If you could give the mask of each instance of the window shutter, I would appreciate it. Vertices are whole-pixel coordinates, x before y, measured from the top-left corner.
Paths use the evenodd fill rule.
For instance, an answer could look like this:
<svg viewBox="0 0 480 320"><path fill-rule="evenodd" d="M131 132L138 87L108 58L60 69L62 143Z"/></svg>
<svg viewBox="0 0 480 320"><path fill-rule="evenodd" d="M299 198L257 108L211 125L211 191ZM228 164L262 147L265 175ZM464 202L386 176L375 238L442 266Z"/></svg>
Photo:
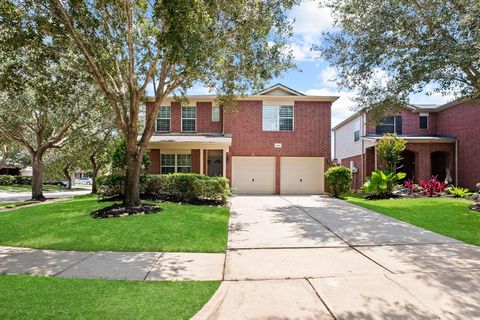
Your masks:
<svg viewBox="0 0 480 320"><path fill-rule="evenodd" d="M396 116L395 119L396 133L399 135L403 134L402 133L402 116Z"/></svg>
<svg viewBox="0 0 480 320"><path fill-rule="evenodd" d="M277 131L279 130L278 125L278 106L263 106L263 110L262 123L263 131Z"/></svg>

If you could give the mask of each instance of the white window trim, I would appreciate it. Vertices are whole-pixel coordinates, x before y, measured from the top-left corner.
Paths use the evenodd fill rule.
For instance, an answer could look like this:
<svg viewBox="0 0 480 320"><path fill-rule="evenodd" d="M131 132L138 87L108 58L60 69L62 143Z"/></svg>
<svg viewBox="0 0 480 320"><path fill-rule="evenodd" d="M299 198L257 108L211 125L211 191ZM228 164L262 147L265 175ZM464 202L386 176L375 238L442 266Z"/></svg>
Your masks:
<svg viewBox="0 0 480 320"><path fill-rule="evenodd" d="M429 130L429 115L427 112L426 114L424 113L422 114L421 112L419 115L419 130ZM427 127L425 128L421 128L420 125L420 118L422 117L426 117L427 119Z"/></svg>
<svg viewBox="0 0 480 320"><path fill-rule="evenodd" d="M295 106L293 105L263 105L262 108L262 131L265 132L294 132L295 130ZM264 114L263 114L265 106L270 107L276 107L277 109L276 119L277 123L277 130L265 130L264 126L263 125ZM292 130L280 130L280 107L282 106L287 106L292 107ZM290 118L285 118L288 119Z"/></svg>
<svg viewBox="0 0 480 320"><path fill-rule="evenodd" d="M181 132L196 132L197 130L197 107L195 106L182 106L181 109ZM183 120L186 119L195 119L195 130L193 131L184 131L183 128ZM195 118L184 118L183 115L183 108L186 107L191 107L195 108Z"/></svg>
<svg viewBox="0 0 480 320"><path fill-rule="evenodd" d="M159 108L164 107L168 107L170 110L170 117L168 118L169 120L169 127L168 131L158 130L157 131L158 125L158 120L161 119L168 119L166 118L160 118L157 116L155 124L155 132L171 132L171 106L162 106ZM160 114L160 109L158 114L159 116Z"/></svg>
<svg viewBox="0 0 480 320"><path fill-rule="evenodd" d="M161 174L163 174L162 165L161 161L162 155L174 155L175 160L174 169L174 173L178 173L178 167L185 168L188 166L178 166L178 155L189 155L190 157L190 172L192 172L191 153L192 152L176 152L178 151L172 152L173 151L169 152L168 151L166 152L161 152L160 159L160 168Z"/></svg>
<svg viewBox="0 0 480 320"><path fill-rule="evenodd" d="M220 106L212 105L211 112L211 121L214 122L220 122L221 114ZM218 119L214 119L214 109L218 109Z"/></svg>

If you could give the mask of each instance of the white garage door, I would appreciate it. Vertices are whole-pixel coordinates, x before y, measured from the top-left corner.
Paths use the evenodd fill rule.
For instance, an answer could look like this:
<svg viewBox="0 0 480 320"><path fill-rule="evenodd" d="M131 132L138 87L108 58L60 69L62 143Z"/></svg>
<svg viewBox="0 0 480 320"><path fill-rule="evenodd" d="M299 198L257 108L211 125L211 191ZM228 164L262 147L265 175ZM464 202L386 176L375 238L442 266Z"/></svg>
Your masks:
<svg viewBox="0 0 480 320"><path fill-rule="evenodd" d="M234 193L246 193L269 194L275 193L275 157L246 157L234 156L232 159L232 187Z"/></svg>
<svg viewBox="0 0 480 320"><path fill-rule="evenodd" d="M319 194L324 192L324 157L281 157L281 194Z"/></svg>

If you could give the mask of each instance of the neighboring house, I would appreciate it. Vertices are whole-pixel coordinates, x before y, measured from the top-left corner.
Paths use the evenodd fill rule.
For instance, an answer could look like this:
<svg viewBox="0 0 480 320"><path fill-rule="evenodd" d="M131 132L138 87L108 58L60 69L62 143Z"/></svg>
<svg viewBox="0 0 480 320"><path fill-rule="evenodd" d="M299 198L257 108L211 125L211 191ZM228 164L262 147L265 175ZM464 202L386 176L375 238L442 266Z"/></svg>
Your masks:
<svg viewBox="0 0 480 320"><path fill-rule="evenodd" d="M379 138L385 133L394 132L407 141L406 149L402 155L401 171L407 174L407 179L426 179L436 175L440 181L449 180L453 183L460 186L474 188L476 183L480 182L480 116L480 105L472 100L463 99L439 106L429 105L410 106L400 113L386 117L381 124L375 126L369 125L368 114L356 113L339 124L332 129L334 136L334 159L343 165L354 169L353 189L359 189L368 175L377 168L381 167L377 160L376 153L376 144Z"/></svg>
<svg viewBox="0 0 480 320"><path fill-rule="evenodd" d="M155 133L150 140L148 148L151 162L150 173L194 172L214 176L224 176L230 180L233 192L266 194L281 193L322 193L324 189L324 169L330 160L331 138L331 104L339 97L325 96L307 96L283 85L278 84L251 96L239 97L235 108L223 108L216 103L216 96L188 96L188 104L182 105L172 97L166 98L158 113ZM147 102L147 111L153 106Z"/></svg>

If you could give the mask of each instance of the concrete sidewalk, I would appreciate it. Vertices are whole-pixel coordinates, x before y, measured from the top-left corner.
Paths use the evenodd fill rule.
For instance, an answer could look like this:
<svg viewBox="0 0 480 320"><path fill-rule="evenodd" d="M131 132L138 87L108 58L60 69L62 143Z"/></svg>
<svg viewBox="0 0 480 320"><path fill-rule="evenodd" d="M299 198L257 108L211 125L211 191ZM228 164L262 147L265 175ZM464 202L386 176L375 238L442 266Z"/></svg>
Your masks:
<svg viewBox="0 0 480 320"><path fill-rule="evenodd" d="M25 274L54 276L68 278L92 278L126 280L144 280L148 281L161 280L222 280L225 254L205 253L173 253L151 252L83 252L27 249L28 248L0 247L0 274Z"/></svg>
<svg viewBox="0 0 480 320"><path fill-rule="evenodd" d="M65 198L72 198L77 195L83 195L91 193L91 189L82 188L76 190L54 191L45 191L44 194L45 197L54 199ZM4 191L0 191L0 203L16 202L30 200L31 198L31 192L18 192Z"/></svg>
<svg viewBox="0 0 480 320"><path fill-rule="evenodd" d="M416 227L339 200L317 196L240 196L232 199L228 247L225 270L225 280L215 295L194 318L199 319L452 319L480 319L480 248Z"/></svg>

